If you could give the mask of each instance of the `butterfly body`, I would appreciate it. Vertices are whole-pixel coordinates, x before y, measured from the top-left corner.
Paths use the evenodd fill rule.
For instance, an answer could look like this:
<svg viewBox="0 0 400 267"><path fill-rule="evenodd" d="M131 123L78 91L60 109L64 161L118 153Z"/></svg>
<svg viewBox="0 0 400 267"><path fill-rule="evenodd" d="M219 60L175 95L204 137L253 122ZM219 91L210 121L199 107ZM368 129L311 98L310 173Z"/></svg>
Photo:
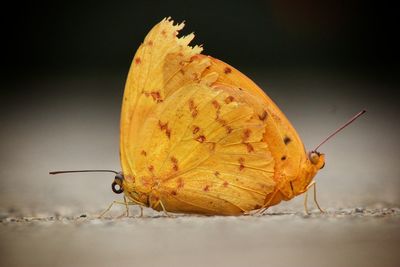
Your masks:
<svg viewBox="0 0 400 267"><path fill-rule="evenodd" d="M193 34L178 39L177 35L183 24L176 25L169 19L164 19L151 30L136 53L127 79L123 101L121 117L120 153L123 176L122 187L126 196L133 202L158 210L172 212L217 215L237 215L278 204L281 200L289 200L305 191L319 169L324 165L324 155L314 152L307 154L299 136L285 116L271 99L253 82L243 74L231 66L214 58L200 54L202 47L188 45L193 38Z"/></svg>

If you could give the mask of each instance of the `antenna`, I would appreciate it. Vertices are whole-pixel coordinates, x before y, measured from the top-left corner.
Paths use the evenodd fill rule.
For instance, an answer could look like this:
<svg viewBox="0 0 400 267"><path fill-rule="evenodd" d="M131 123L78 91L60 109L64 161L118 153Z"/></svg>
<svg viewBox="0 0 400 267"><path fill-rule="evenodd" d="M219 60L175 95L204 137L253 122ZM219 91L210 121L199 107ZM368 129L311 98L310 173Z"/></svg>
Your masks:
<svg viewBox="0 0 400 267"><path fill-rule="evenodd" d="M116 171L112 170L70 170L66 171L64 170L62 171L53 171L48 173L51 175L61 174L68 173L76 173L93 172L109 172L117 174L120 174Z"/></svg>
<svg viewBox="0 0 400 267"><path fill-rule="evenodd" d="M317 149L325 143L331 138L346 127L358 118L365 113L366 113L366 110L364 109L352 117L351 119L341 126L331 134L323 141L313 150L311 151L317 151Z"/></svg>

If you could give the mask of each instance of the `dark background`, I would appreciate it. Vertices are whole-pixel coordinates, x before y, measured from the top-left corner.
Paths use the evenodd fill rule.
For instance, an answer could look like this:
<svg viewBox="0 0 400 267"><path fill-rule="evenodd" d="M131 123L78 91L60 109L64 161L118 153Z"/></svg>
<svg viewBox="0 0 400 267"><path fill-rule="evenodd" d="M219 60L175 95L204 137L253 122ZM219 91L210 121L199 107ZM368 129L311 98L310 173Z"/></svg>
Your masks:
<svg viewBox="0 0 400 267"><path fill-rule="evenodd" d="M338 126L361 109L366 108L369 113L321 148L327 155L326 167L318 176L321 204L328 207L367 205L397 205L400 201L399 137L398 72L397 12L395 8L382 2L352 1L297 1L277 0L272 1L116 1L110 4L102 4L96 1L68 2L19 2L2 10L5 29L3 42L2 101L0 108L1 137L0 174L1 209L21 209L27 212L51 211L66 212L99 210L116 197L109 188L113 177L107 174L87 174L50 177L48 171L57 169L120 168L118 154L120 105L126 76L135 51L149 30L164 17L171 16L176 22L187 21L182 34L195 32L196 37L192 44L203 44L205 53L230 63L256 81L287 115L298 131L308 149L313 147ZM301 210L301 199L289 202Z"/></svg>
<svg viewBox="0 0 400 267"><path fill-rule="evenodd" d="M204 44L206 53L241 67L251 68L258 67L271 69L298 68L309 68L359 72L387 77L398 69L398 43L395 39L398 19L393 6L377 1L321 1L309 0L291 1L285 0L263 1L181 1L117 1L112 4L98 3L98 1L83 1L74 4L68 1L24 3L14 6L14 14L7 19L6 24L11 31L5 42L11 46L5 54L10 60L5 69L16 71L17 76L77 73L96 70L122 72L128 68L134 51L150 28L166 16L171 16L177 22L187 20L187 26L182 33L196 32L196 43ZM10 11L4 9L5 16Z"/></svg>

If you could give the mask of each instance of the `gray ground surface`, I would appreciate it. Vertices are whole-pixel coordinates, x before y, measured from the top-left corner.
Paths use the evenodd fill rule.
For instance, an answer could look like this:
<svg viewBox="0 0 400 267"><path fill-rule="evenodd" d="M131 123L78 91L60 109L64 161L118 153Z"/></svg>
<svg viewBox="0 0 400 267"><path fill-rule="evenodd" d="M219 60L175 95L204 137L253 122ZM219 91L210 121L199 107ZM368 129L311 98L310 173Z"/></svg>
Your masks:
<svg viewBox="0 0 400 267"><path fill-rule="evenodd" d="M301 212L283 211L270 212L262 216L220 217L210 217L182 215L167 217L162 214L146 210L144 217L129 217L117 218L116 210L101 220L94 215L82 214L75 216L47 215L24 217L15 210L1 213L0 234L1 266L232 266L400 266L400 256L398 252L400 241L400 208L367 209L363 208L355 209L328 209L324 214L314 211L308 216Z"/></svg>
<svg viewBox="0 0 400 267"><path fill-rule="evenodd" d="M283 73L265 70L243 71L261 85L293 123L308 150L312 149L325 137L359 110L366 108L368 113L323 146L320 152L326 153L326 166L315 178L318 184L318 200L323 208L332 207L326 215L316 212L310 216L303 216L303 196L284 202L269 210L269 214L261 217L212 217L180 216L170 219L146 209L144 218L116 218L123 210L115 207L109 215L115 218L96 219L94 215L112 201L122 199L114 194L110 187L115 175L94 173L54 176L47 175L51 170L106 169L120 170L119 156L119 130L120 108L126 73L102 75L97 73L71 77L37 77L28 82L20 81L14 85L6 85L11 90L26 88L35 93L7 101L13 105L0 106L0 122L2 128L0 138L0 266L248 266L400 266L400 215L400 167L399 162L400 128L397 124L400 106L393 92L398 88L391 84L375 81L373 74L370 78L347 73L288 70ZM310 209L316 207L309 198Z"/></svg>

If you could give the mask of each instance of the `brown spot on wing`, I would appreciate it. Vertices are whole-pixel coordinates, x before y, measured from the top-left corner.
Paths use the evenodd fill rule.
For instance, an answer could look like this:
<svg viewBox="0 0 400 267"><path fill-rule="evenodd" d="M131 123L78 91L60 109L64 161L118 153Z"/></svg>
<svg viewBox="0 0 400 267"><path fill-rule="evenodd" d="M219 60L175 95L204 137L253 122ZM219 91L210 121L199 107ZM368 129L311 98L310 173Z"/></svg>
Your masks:
<svg viewBox="0 0 400 267"><path fill-rule="evenodd" d="M261 121L265 121L267 119L268 113L264 110L262 114L260 115L258 115L258 116Z"/></svg>
<svg viewBox="0 0 400 267"><path fill-rule="evenodd" d="M203 191L208 192L210 187L211 186L207 185L203 188Z"/></svg>
<svg viewBox="0 0 400 267"><path fill-rule="evenodd" d="M285 155L281 157L282 162L283 161L286 160L287 157Z"/></svg>
<svg viewBox="0 0 400 267"><path fill-rule="evenodd" d="M229 96L225 99L225 103L228 104L232 102L233 100L234 102L234 97L233 96Z"/></svg>
<svg viewBox="0 0 400 267"><path fill-rule="evenodd" d="M247 150L249 153L254 151L254 147L249 143L245 143Z"/></svg>
<svg viewBox="0 0 400 267"><path fill-rule="evenodd" d="M226 187L230 184L226 181L224 181L223 186Z"/></svg>
<svg viewBox="0 0 400 267"><path fill-rule="evenodd" d="M197 126L193 125L193 134L195 134L199 132L200 128Z"/></svg>
<svg viewBox="0 0 400 267"><path fill-rule="evenodd" d="M215 171L214 175L218 177L220 174L218 171Z"/></svg>
<svg viewBox="0 0 400 267"><path fill-rule="evenodd" d="M173 169L174 171L178 171L179 169L178 164L178 160L173 156L170 158L173 165Z"/></svg>
<svg viewBox="0 0 400 267"><path fill-rule="evenodd" d="M246 167L244 165L245 159L241 157L241 158L238 159L239 165L239 170L241 171Z"/></svg>
<svg viewBox="0 0 400 267"><path fill-rule="evenodd" d="M198 136L195 140L201 143L203 143L206 139L207 138L203 135L199 135L201 136Z"/></svg>
<svg viewBox="0 0 400 267"><path fill-rule="evenodd" d="M225 127L227 134L230 134L232 131L233 130L231 126L227 125L229 126L225 126Z"/></svg>
<svg viewBox="0 0 400 267"><path fill-rule="evenodd" d="M171 196L172 195L176 196L177 194L178 193L174 190L172 190L171 192Z"/></svg>
<svg viewBox="0 0 400 267"><path fill-rule="evenodd" d="M151 165L149 167L148 165L148 170L153 173L154 169L154 167L155 166Z"/></svg>
<svg viewBox="0 0 400 267"><path fill-rule="evenodd" d="M173 155L171 158L171 162L175 164L179 163L178 162L178 161Z"/></svg>
<svg viewBox="0 0 400 267"><path fill-rule="evenodd" d="M150 94L155 102L159 103L163 101L162 99L159 91L154 91L150 93Z"/></svg>
<svg viewBox="0 0 400 267"><path fill-rule="evenodd" d="M247 141L249 138L251 134L251 130L249 129L245 129L243 133L243 141Z"/></svg>
<svg viewBox="0 0 400 267"><path fill-rule="evenodd" d="M217 100L213 100L212 103L212 104L214 107L214 108L218 110L219 108L220 110L220 105Z"/></svg>
<svg viewBox="0 0 400 267"><path fill-rule="evenodd" d="M148 46L152 46L153 45L153 41L151 40L150 39L147 43Z"/></svg>
<svg viewBox="0 0 400 267"><path fill-rule="evenodd" d="M170 138L171 134L171 130L168 127L168 122L164 123L161 122L161 120L159 120L159 127L161 131L165 131L165 133L168 138Z"/></svg>
<svg viewBox="0 0 400 267"><path fill-rule="evenodd" d="M195 118L198 114L197 106L195 104L193 99L190 99L189 102L189 109L191 113L193 118Z"/></svg>
<svg viewBox="0 0 400 267"><path fill-rule="evenodd" d="M193 99L189 99L189 103L188 101L189 105L189 110L191 111L196 108L195 107L194 100Z"/></svg>
<svg viewBox="0 0 400 267"><path fill-rule="evenodd" d="M168 128L168 122L164 123L161 122L161 120L159 120L159 126L161 131L162 131Z"/></svg>
<svg viewBox="0 0 400 267"><path fill-rule="evenodd" d="M284 140L285 145L288 145L292 140L287 136L285 136L283 142Z"/></svg>
<svg viewBox="0 0 400 267"><path fill-rule="evenodd" d="M141 153L141 155L146 156L147 156L147 152L144 150L142 150Z"/></svg>
<svg viewBox="0 0 400 267"><path fill-rule="evenodd" d="M135 62L136 64L140 64L141 63L141 59L142 58L139 57L135 58Z"/></svg>
<svg viewBox="0 0 400 267"><path fill-rule="evenodd" d="M231 73L232 71L232 69L228 67L225 67L224 69L224 73L227 74Z"/></svg>
<svg viewBox="0 0 400 267"><path fill-rule="evenodd" d="M216 110L216 119L217 121L221 118L219 118L221 105L219 103L217 100L213 100L212 103L213 106Z"/></svg>

